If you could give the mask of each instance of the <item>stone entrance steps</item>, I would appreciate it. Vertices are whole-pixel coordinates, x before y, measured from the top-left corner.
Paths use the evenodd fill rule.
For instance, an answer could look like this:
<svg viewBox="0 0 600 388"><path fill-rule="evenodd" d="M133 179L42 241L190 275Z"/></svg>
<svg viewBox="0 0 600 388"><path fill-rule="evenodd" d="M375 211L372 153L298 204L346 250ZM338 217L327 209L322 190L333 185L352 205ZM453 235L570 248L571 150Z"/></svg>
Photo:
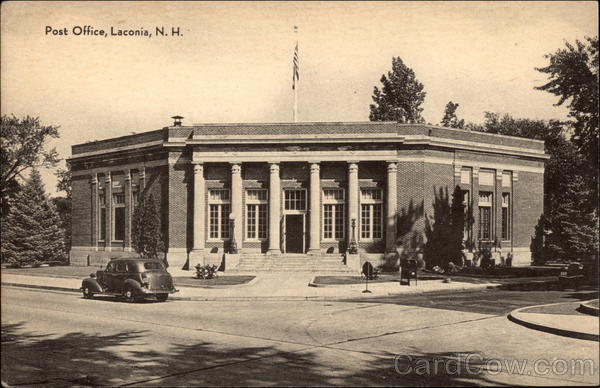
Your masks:
<svg viewBox="0 0 600 388"><path fill-rule="evenodd" d="M276 272L336 272L349 273L353 272L344 264L344 257L338 254L330 255L285 254L270 255L258 254L242 254L240 258L240 263L233 271L240 271L259 272L263 271Z"/></svg>

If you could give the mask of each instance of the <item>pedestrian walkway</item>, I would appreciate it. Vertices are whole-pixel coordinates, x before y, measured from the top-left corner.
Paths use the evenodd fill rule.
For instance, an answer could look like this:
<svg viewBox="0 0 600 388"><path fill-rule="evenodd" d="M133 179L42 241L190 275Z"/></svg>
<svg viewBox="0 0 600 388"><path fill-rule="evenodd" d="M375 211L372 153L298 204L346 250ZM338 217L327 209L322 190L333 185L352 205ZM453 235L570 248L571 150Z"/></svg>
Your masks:
<svg viewBox="0 0 600 388"><path fill-rule="evenodd" d="M478 284L458 282L444 283L440 280L420 281L418 285L402 286L397 282L369 283L368 288L370 293L362 293L365 289L365 284L357 284L329 287L313 287L309 286L315 276L332 275L331 273L296 272L292 273L278 272L280 273L251 273L257 277L248 284L210 288L184 287L176 286L180 291L171 297L175 299L194 300L295 300L350 299L374 297L398 294L414 294L430 292L441 292L484 288L498 286L497 284L487 283ZM2 273L2 284L17 286L64 291L79 291L82 279L22 275L9 273ZM192 271L177 271L171 273L176 276L193 276Z"/></svg>
<svg viewBox="0 0 600 388"><path fill-rule="evenodd" d="M533 329L547 332L568 337L594 341L599 341L599 318L581 311L581 302L567 302L565 303L560 303L537 306L533 306L517 309L511 312L508 318L514 322Z"/></svg>

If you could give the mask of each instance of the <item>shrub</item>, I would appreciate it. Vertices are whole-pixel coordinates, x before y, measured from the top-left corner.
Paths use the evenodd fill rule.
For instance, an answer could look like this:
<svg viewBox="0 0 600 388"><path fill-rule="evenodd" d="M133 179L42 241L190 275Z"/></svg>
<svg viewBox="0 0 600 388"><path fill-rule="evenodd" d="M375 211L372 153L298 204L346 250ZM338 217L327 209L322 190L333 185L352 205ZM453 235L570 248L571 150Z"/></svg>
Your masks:
<svg viewBox="0 0 600 388"><path fill-rule="evenodd" d="M216 278L218 274L217 269L218 271L218 266L216 265L212 265L208 264L204 265L198 264L195 266L196 270L196 274L197 278L202 279L211 279Z"/></svg>

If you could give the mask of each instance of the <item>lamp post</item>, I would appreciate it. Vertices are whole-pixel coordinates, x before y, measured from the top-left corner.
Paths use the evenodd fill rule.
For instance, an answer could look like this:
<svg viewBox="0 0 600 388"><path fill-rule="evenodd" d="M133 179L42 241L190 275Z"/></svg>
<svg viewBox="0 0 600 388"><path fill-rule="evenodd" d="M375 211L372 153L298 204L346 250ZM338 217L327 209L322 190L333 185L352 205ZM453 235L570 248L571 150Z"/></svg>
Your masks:
<svg viewBox="0 0 600 388"><path fill-rule="evenodd" d="M356 254L358 253L358 249L355 235L356 223L356 214L352 214L351 217L352 234L348 251L351 254Z"/></svg>
<svg viewBox="0 0 600 388"><path fill-rule="evenodd" d="M229 253L232 254L238 254L237 243L235 239L235 215L231 212L229 216L230 222L230 231L231 237L230 242Z"/></svg>

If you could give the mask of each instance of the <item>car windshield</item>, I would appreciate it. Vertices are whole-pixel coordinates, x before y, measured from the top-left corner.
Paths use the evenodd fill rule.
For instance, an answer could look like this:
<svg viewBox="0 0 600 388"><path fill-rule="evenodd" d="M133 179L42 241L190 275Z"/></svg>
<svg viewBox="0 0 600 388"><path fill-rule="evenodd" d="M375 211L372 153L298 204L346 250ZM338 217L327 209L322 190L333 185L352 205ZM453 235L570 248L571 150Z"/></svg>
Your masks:
<svg viewBox="0 0 600 388"><path fill-rule="evenodd" d="M164 269L163 264L157 261L147 261L149 262L144 262L144 268L147 270L162 270Z"/></svg>

